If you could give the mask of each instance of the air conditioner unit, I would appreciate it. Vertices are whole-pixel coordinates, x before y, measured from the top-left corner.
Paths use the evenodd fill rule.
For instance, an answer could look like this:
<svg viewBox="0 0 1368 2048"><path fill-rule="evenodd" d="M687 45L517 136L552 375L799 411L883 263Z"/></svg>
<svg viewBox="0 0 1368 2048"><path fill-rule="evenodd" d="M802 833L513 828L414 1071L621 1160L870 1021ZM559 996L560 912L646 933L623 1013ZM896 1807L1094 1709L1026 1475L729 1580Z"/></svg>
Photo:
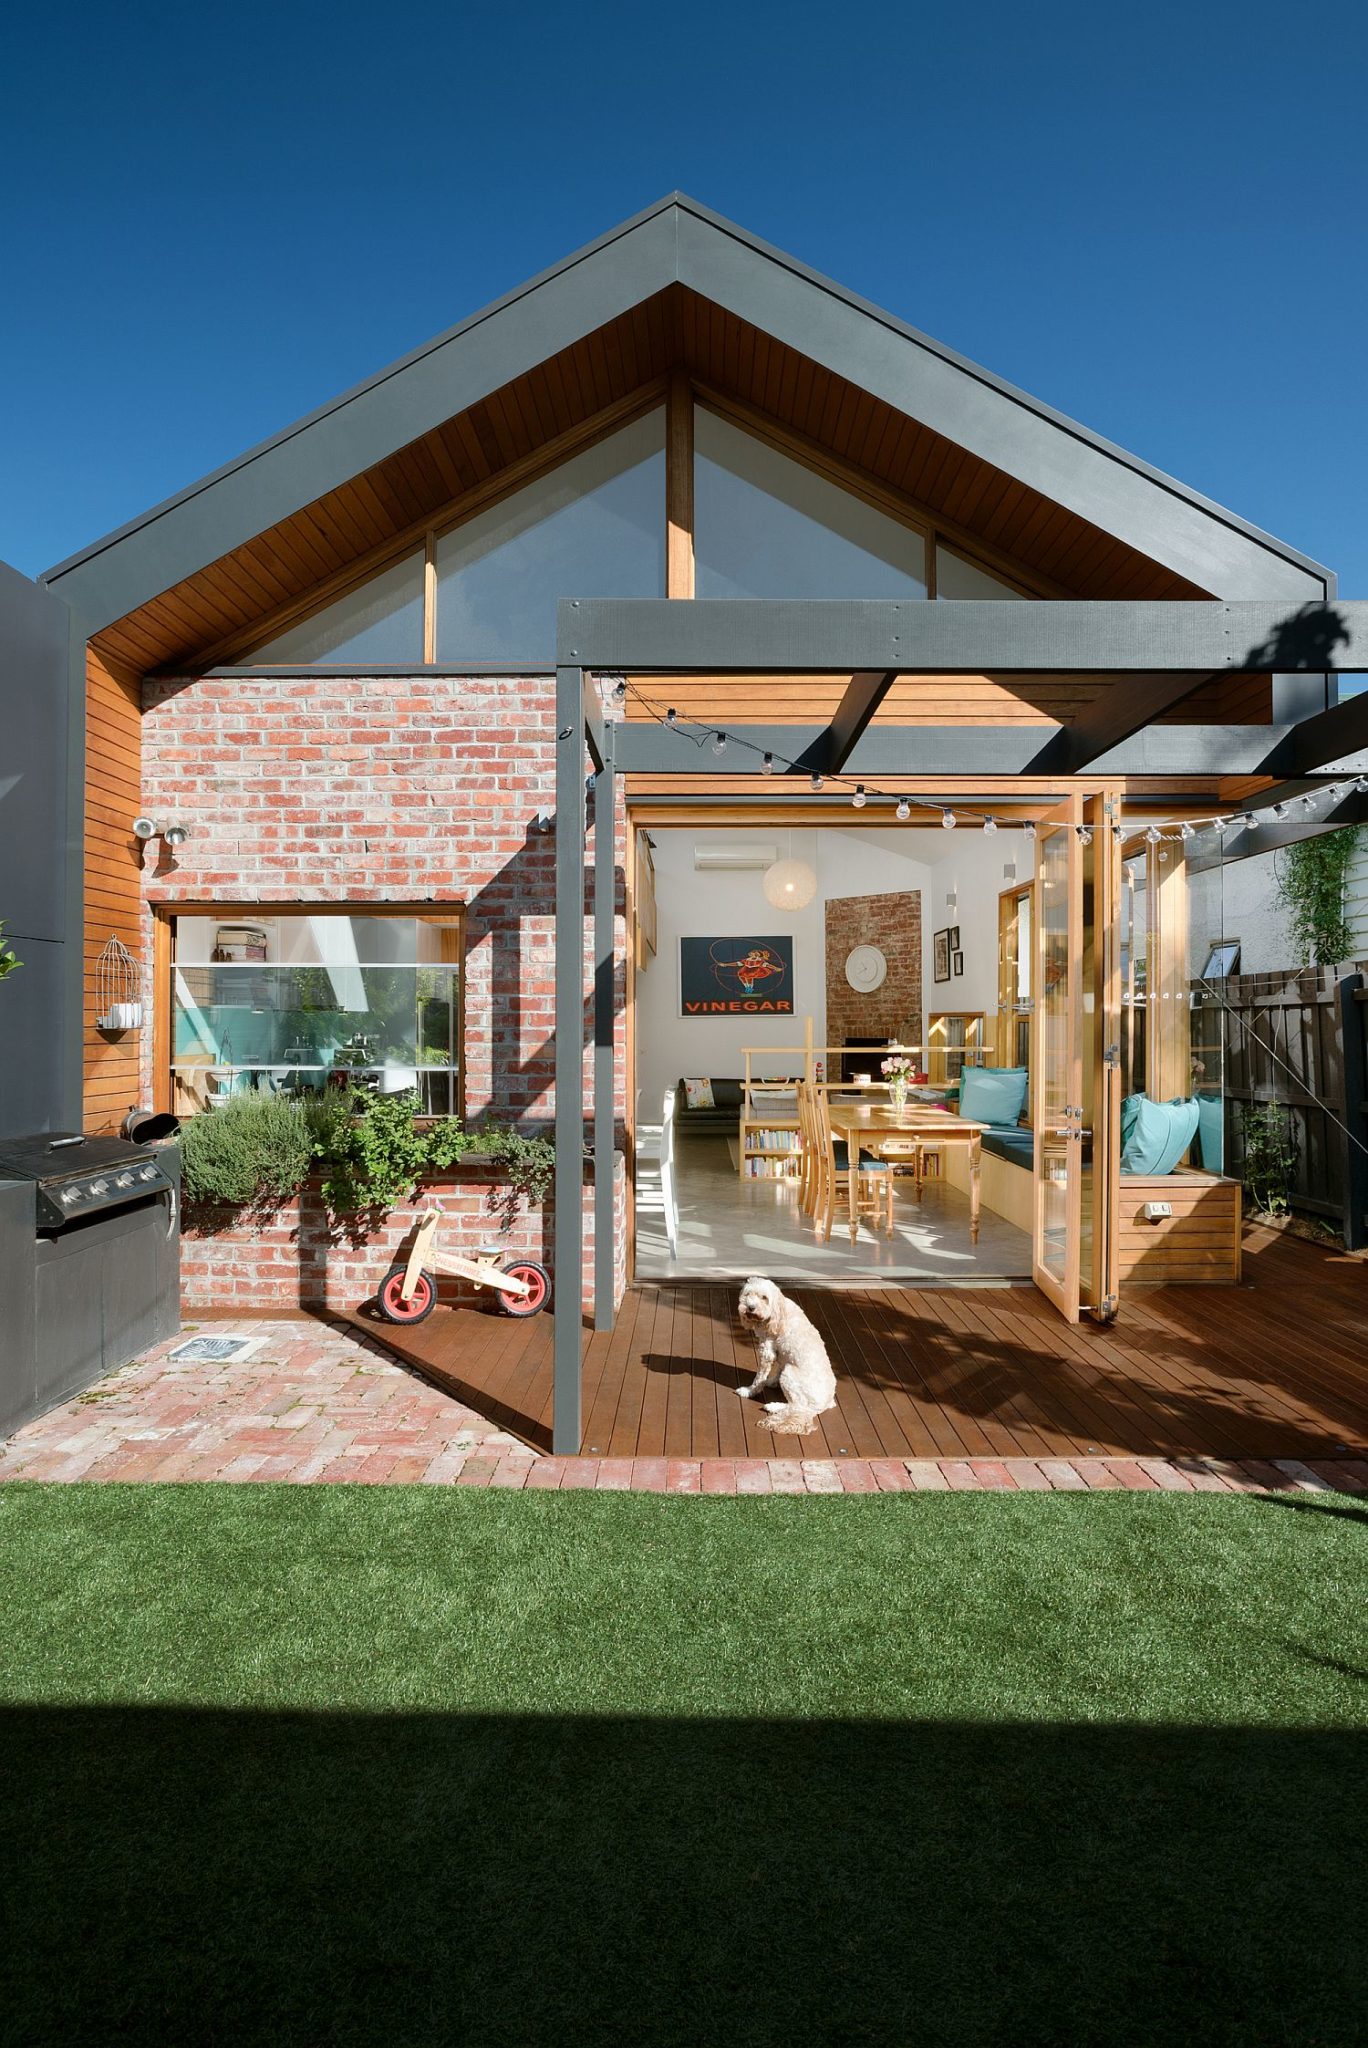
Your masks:
<svg viewBox="0 0 1368 2048"><path fill-rule="evenodd" d="M777 848L771 844L696 844L694 862L696 871L766 871L778 858Z"/></svg>

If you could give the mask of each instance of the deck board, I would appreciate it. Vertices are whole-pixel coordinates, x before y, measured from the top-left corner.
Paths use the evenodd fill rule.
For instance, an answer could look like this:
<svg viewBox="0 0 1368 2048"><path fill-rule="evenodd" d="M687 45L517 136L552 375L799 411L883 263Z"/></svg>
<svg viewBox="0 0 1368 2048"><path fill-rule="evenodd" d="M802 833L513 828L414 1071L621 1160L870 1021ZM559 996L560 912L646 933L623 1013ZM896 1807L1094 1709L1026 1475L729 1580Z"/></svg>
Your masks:
<svg viewBox="0 0 1368 2048"><path fill-rule="evenodd" d="M1323 1459L1368 1451L1368 1264L1273 1232L1255 1230L1246 1238L1246 1285L1235 1288L1129 1289L1116 1324L1067 1326L1033 1289L792 1289L824 1336L838 1376L838 1405L805 1440L773 1436L757 1404L736 1398L754 1370L752 1343L735 1318L735 1288L717 1283L651 1283L630 1292L611 1333L585 1333L584 1446L611 1457L1033 1458L1087 1455ZM441 1307L415 1330L389 1327L368 1306L351 1319L436 1383L539 1451L550 1448L552 1319L508 1320L480 1306Z"/></svg>

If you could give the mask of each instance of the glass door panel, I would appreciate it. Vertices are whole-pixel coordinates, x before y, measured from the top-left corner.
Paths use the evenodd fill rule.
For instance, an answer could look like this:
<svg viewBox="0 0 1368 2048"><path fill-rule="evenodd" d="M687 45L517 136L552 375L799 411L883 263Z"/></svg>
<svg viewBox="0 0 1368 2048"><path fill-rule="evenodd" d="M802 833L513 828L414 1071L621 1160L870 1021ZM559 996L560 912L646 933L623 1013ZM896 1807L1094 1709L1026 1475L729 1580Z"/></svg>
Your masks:
<svg viewBox="0 0 1368 2048"><path fill-rule="evenodd" d="M1034 918L1036 1039L1033 1084L1035 1141L1033 1275L1036 1283L1067 1321L1079 1320L1083 1162L1083 929L1082 799L1073 797L1037 822L1035 914Z"/></svg>

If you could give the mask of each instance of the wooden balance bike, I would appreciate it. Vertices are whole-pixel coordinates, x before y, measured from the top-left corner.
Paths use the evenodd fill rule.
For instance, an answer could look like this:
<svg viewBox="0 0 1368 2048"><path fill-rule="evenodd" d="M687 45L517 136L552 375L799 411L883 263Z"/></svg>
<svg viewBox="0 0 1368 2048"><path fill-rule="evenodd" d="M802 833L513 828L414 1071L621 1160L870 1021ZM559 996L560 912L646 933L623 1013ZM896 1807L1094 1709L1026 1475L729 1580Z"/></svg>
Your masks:
<svg viewBox="0 0 1368 2048"><path fill-rule="evenodd" d="M510 1316L527 1317L540 1313L550 1298L550 1276L542 1264L518 1255L507 1255L498 1247L482 1248L473 1259L455 1255L438 1256L435 1245L443 1211L435 1205L422 1210L406 1261L393 1266L383 1279L376 1298L381 1315L392 1324L414 1325L426 1319L438 1303L437 1280L440 1274L467 1280L478 1287L494 1290L500 1312Z"/></svg>

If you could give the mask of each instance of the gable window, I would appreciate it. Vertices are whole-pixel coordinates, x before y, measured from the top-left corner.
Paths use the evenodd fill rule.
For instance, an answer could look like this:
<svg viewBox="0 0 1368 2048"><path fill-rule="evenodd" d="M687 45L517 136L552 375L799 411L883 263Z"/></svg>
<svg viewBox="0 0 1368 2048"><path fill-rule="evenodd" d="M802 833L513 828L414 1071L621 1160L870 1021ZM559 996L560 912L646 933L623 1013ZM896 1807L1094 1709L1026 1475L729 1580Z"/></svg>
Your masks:
<svg viewBox="0 0 1368 2048"><path fill-rule="evenodd" d="M665 432L663 408L657 408L437 539L436 546L436 660L554 667L556 603L562 596L659 598L665 593Z"/></svg>
<svg viewBox="0 0 1368 2048"><path fill-rule="evenodd" d="M790 599L923 598L926 594L925 543L920 533L704 407L694 407L694 539L696 596L715 599Z"/></svg>
<svg viewBox="0 0 1368 2048"><path fill-rule="evenodd" d="M424 556L421 549L379 573L318 612L282 632L250 656L253 663L279 665L353 662L359 666L423 663Z"/></svg>
<svg viewBox="0 0 1368 2048"><path fill-rule="evenodd" d="M170 922L170 1106L179 1117L215 1109L236 1094L252 1091L297 1098L346 1084L383 1094L418 1093L420 1115L460 1113L462 912L391 913L383 906L320 908L317 912L234 906L176 914Z"/></svg>
<svg viewBox="0 0 1368 2048"><path fill-rule="evenodd" d="M950 600L1019 600L1031 594L1011 585L967 557L940 543L936 550L936 589L938 598Z"/></svg>

